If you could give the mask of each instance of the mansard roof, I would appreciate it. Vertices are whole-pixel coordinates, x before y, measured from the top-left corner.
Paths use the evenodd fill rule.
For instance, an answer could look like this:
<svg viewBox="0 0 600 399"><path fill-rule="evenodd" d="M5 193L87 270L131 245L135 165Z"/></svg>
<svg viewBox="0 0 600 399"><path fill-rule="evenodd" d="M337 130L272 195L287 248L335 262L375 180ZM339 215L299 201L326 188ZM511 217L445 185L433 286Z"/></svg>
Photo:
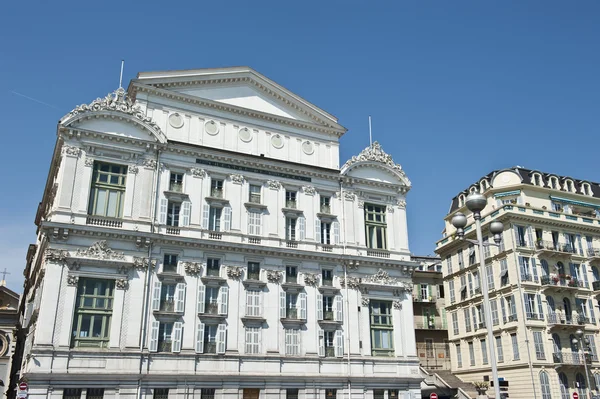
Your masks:
<svg viewBox="0 0 600 399"><path fill-rule="evenodd" d="M237 113L244 110L254 117L270 119L274 117L284 120L292 120L299 124L305 123L318 125L334 130L340 138L347 130L339 124L336 117L304 99L249 67L236 67L146 72L138 73L137 78L132 81L128 90L133 98L140 92L153 90L161 96L179 97L183 101L188 102L201 101L204 105L213 106L217 103L219 109L229 109ZM220 97L222 91L215 96L207 90L211 88L219 88L223 90L229 90L236 88L245 87L260 95L263 102L259 104L248 101L234 101L233 99Z"/></svg>
<svg viewBox="0 0 600 399"><path fill-rule="evenodd" d="M155 140L161 143L166 143L167 139L161 129L150 117L146 116L145 112L128 97L123 88L120 88L102 98L98 98L89 104L83 104L76 107L59 121L59 125L66 127L74 127L88 120L99 118L123 120L132 123L151 134Z"/></svg>
<svg viewBox="0 0 600 399"><path fill-rule="evenodd" d="M354 156L350 159L342 166L341 171L342 175L348 174L352 169L364 167L371 167L384 169L396 176L399 181L408 189L411 187L411 183L402 168L400 164L395 163L391 155L386 153L378 142L376 141L360 152L358 156Z"/></svg>

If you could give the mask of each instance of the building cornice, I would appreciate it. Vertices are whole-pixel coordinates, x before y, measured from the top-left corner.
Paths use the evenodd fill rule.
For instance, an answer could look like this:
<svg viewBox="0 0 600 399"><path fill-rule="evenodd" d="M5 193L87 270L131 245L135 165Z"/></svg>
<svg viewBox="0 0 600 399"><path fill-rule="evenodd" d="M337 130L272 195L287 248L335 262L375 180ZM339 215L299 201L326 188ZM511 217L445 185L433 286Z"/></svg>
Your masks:
<svg viewBox="0 0 600 399"><path fill-rule="evenodd" d="M196 105L207 108L239 115L274 123L307 130L332 135L339 139L346 131L345 128L322 125L314 123L310 123L250 109L188 95L147 85L134 81L130 86L129 91L131 95L135 97L139 93L145 93L154 95L176 101Z"/></svg>

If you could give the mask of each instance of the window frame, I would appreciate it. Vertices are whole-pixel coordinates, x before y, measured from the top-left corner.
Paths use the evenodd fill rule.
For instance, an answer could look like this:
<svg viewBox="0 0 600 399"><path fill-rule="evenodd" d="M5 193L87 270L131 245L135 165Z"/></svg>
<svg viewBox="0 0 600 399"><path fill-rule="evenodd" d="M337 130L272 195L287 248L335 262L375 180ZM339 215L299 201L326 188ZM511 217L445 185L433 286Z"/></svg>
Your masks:
<svg viewBox="0 0 600 399"><path fill-rule="evenodd" d="M123 210L127 180L128 166L99 161L94 161L90 190L90 194L88 204L88 214L92 216L98 216L119 219L123 217ZM104 209L101 213L97 209L98 203L98 193L103 189L106 193ZM110 200L111 193L115 193L117 203L116 208L116 215L109 215ZM107 175L106 182L100 181L101 176ZM112 177L117 177L118 183L111 183ZM110 169L106 171L99 170L102 166L106 166ZM119 168L120 172L114 172L112 168Z"/></svg>
<svg viewBox="0 0 600 399"><path fill-rule="evenodd" d="M371 249L388 250L387 229L387 206L368 203L364 203L365 242L366 247ZM376 220L378 216L381 220Z"/></svg>
<svg viewBox="0 0 600 399"><path fill-rule="evenodd" d="M81 277L78 282L72 329L71 330L71 348L78 348L95 347L104 348L108 347L110 339L110 330L114 301L115 280ZM81 337L82 325L86 316L89 316L89 325L88 332L94 332L94 324L96 321L96 317L100 317L101 329L101 337ZM95 282L92 295L85 292L86 283ZM106 283L103 295L98 294L99 287L98 284ZM92 299L92 306L86 306L85 304L87 299ZM101 307L96 307L99 300L104 301L105 305Z"/></svg>

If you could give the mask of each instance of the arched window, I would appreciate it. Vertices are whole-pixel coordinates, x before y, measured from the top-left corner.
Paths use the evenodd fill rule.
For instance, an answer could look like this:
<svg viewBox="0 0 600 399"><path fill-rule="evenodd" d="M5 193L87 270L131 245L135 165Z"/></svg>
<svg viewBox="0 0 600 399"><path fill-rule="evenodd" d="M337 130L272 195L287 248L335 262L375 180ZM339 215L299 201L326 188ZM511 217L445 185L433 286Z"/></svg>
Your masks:
<svg viewBox="0 0 600 399"><path fill-rule="evenodd" d="M550 187L553 189L558 189L558 179L555 177L550 177L549 181L550 183Z"/></svg>
<svg viewBox="0 0 600 399"><path fill-rule="evenodd" d="M557 357L559 357L563 354L561 354L562 348L561 341L559 336L557 333L553 333L552 335L553 345L554 352Z"/></svg>
<svg viewBox="0 0 600 399"><path fill-rule="evenodd" d="M572 314L570 301L567 297L563 298L563 306L566 320L570 325L572 321Z"/></svg>
<svg viewBox="0 0 600 399"><path fill-rule="evenodd" d="M596 373L593 375L593 379L596 387L596 390L600 390L600 373Z"/></svg>
<svg viewBox="0 0 600 399"><path fill-rule="evenodd" d="M581 189L583 194L586 195L590 196L591 194L591 189L589 184L587 183L583 183Z"/></svg>
<svg viewBox="0 0 600 399"><path fill-rule="evenodd" d="M574 186L572 181L570 180L566 180L565 183L565 190L569 192L573 192L574 190Z"/></svg>
<svg viewBox="0 0 600 399"><path fill-rule="evenodd" d="M563 263L559 261L556 265L558 272L559 276L565 274L564 264Z"/></svg>
<svg viewBox="0 0 600 399"><path fill-rule="evenodd" d="M586 398L587 396L587 391L586 382L584 377L581 373L577 373L576 376L576 384L578 391L579 394L581 398Z"/></svg>
<svg viewBox="0 0 600 399"><path fill-rule="evenodd" d="M545 259L541 259L542 275L545 276L549 276L549 268L548 263Z"/></svg>
<svg viewBox="0 0 600 399"><path fill-rule="evenodd" d="M596 266L592 266L591 269L593 275L594 281L599 281L600 279L600 274L597 267Z"/></svg>
<svg viewBox="0 0 600 399"><path fill-rule="evenodd" d="M460 207L464 206L465 202L465 197L462 193L459 197L459 207Z"/></svg>
<svg viewBox="0 0 600 399"><path fill-rule="evenodd" d="M477 191L476 187L474 186L473 185L470 189L470 193L473 193Z"/></svg>
<svg viewBox="0 0 600 399"><path fill-rule="evenodd" d="M562 371L559 375L559 382L561 394L561 399L570 399L569 392L568 384L568 380L566 374Z"/></svg>
<svg viewBox="0 0 600 399"><path fill-rule="evenodd" d="M488 189L488 184L487 180L482 180L481 183L481 192L483 192Z"/></svg>
<svg viewBox="0 0 600 399"><path fill-rule="evenodd" d="M546 296L547 305L548 311L549 321L559 322L557 321L559 320L552 320L550 319L556 318L555 311L555 303L553 297L549 296Z"/></svg>
<svg viewBox="0 0 600 399"><path fill-rule="evenodd" d="M551 392L549 380L547 372L543 371L541 372L540 373L540 380L542 396L542 399L551 399Z"/></svg>
<svg viewBox="0 0 600 399"><path fill-rule="evenodd" d="M535 173L533 176L533 179L534 185L539 186L543 186L543 184L541 176L539 173Z"/></svg>

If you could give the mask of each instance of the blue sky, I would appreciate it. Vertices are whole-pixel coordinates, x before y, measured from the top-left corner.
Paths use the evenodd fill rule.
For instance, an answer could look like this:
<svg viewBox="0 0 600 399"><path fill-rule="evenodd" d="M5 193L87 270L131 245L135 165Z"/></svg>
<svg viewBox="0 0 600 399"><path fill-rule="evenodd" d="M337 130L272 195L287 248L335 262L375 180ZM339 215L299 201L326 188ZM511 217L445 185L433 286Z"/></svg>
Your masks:
<svg viewBox="0 0 600 399"><path fill-rule="evenodd" d="M141 71L248 65L338 117L349 130L342 140L341 159L347 159L368 145L368 114L373 116L373 135L403 167L414 184L408 198L410 245L415 254L432 254L452 197L476 179L494 169L517 165L597 181L600 111L600 2L591 0L565 1L382 1L213 1L25 2L4 3L0 35L0 106L3 116L3 144L0 164L4 173L3 193L0 197L0 250L9 273L8 286L20 292L27 245L35 240L34 215L43 190L55 139L57 120L77 105L107 94L118 86L120 59L125 58L125 82Z"/></svg>

